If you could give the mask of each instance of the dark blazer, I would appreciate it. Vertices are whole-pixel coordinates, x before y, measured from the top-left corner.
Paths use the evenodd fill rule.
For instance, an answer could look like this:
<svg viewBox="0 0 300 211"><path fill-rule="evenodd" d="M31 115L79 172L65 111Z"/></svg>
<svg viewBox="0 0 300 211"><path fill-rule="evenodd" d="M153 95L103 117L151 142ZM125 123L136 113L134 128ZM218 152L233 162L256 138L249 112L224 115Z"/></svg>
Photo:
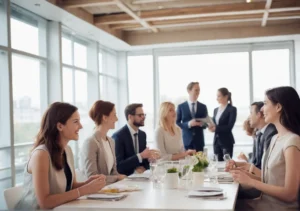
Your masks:
<svg viewBox="0 0 300 211"><path fill-rule="evenodd" d="M221 145L229 147L232 146L235 142L232 132L232 130L236 121L237 114L237 110L236 107L232 106L229 103L227 106L220 117L218 126L216 123L216 118L215 120L218 110L218 108L215 108L214 111L213 120L216 126L214 140L214 145L217 140L218 140Z"/></svg>
<svg viewBox="0 0 300 211"><path fill-rule="evenodd" d="M178 126L182 129L184 146L185 145L186 146L190 145L193 140L200 141L201 146L205 146L204 140L203 129L205 129L205 127L193 127L189 128L188 123L192 118L192 117L188 102L187 101L177 106L177 118L176 122ZM195 118L203 118L207 117L208 114L206 105L203 104L197 101L197 107L196 111Z"/></svg>
<svg viewBox="0 0 300 211"><path fill-rule="evenodd" d="M256 152L258 149L257 142L256 138L254 142L253 155L252 162L257 168L261 169L262 159L262 157L264 153L269 147L272 137L277 134L277 130L275 126L273 124L269 124L262 135L260 139L260 145L259 149L258 157L256 156Z"/></svg>
<svg viewBox="0 0 300 211"><path fill-rule="evenodd" d="M117 165L117 169L120 174L130 175L134 173L135 169L140 166L142 166L146 169L149 169L149 163L147 159L143 159L142 163L140 163L138 157L135 152L133 141L130 131L127 125L126 125L112 135L114 136L111 137L115 140L115 149ZM141 153L146 147L146 133L140 130L138 132L139 152Z"/></svg>

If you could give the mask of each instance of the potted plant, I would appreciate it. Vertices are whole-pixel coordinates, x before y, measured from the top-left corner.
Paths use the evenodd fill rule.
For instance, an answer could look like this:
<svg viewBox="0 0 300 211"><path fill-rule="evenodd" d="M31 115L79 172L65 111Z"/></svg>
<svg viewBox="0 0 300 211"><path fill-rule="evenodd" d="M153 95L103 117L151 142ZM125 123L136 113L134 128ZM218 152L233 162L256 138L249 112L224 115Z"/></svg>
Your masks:
<svg viewBox="0 0 300 211"><path fill-rule="evenodd" d="M192 161L193 165L192 172L192 180L194 185L202 185L204 181L204 169L208 167L209 163L207 157L205 156L207 155L202 152L198 152L193 156L192 157Z"/></svg>
<svg viewBox="0 0 300 211"><path fill-rule="evenodd" d="M165 187L170 189L174 189L178 187L179 172L178 172L177 168L173 167L168 169L167 170L167 171L165 179Z"/></svg>

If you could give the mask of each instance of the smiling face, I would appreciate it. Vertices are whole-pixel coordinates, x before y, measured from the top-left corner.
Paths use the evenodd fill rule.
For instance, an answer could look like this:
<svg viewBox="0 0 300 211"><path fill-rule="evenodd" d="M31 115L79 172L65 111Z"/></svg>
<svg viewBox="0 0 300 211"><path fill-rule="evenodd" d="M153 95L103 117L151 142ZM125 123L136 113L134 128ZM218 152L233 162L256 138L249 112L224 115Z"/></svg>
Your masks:
<svg viewBox="0 0 300 211"><path fill-rule="evenodd" d="M103 124L107 125L108 129L113 129L115 128L115 124L118 120L118 117L117 116L115 106L111 112L110 112L109 116L105 116L104 114L103 119Z"/></svg>
<svg viewBox="0 0 300 211"><path fill-rule="evenodd" d="M65 124L59 123L57 123L57 128L59 132L60 137L64 139L65 140L78 140L79 138L79 130L82 129L82 126L80 122L80 116L78 110L71 115L71 116L66 122Z"/></svg>
<svg viewBox="0 0 300 211"><path fill-rule="evenodd" d="M228 100L228 95L224 96L219 90L217 93L217 100L219 104L227 104Z"/></svg>
<svg viewBox="0 0 300 211"><path fill-rule="evenodd" d="M264 105L262 108L262 112L264 113L265 121L267 123L273 123L273 124L278 121L279 121L281 113L281 105L277 103L278 104L273 104L267 96L265 96Z"/></svg>
<svg viewBox="0 0 300 211"><path fill-rule="evenodd" d="M168 122L175 122L176 120L176 113L175 106L174 105L170 105L168 111L166 118L167 118Z"/></svg>

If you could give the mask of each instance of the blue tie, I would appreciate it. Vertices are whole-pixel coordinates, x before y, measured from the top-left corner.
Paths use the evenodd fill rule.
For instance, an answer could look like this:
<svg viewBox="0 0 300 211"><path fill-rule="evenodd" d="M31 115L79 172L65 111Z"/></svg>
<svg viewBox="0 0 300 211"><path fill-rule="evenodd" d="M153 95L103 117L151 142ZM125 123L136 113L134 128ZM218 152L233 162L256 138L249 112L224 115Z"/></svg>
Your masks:
<svg viewBox="0 0 300 211"><path fill-rule="evenodd" d="M195 118L195 103L192 103L192 110L191 115L192 113L192 118Z"/></svg>

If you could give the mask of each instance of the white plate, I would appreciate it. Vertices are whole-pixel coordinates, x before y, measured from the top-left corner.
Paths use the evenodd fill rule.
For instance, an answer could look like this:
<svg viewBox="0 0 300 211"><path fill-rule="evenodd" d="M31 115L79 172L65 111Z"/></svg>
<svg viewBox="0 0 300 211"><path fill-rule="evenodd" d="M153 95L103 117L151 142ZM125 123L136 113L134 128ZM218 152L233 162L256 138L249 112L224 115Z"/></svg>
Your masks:
<svg viewBox="0 0 300 211"><path fill-rule="evenodd" d="M118 199L122 198L126 196L126 194L121 194L115 193L117 194L91 194L86 197L89 199Z"/></svg>
<svg viewBox="0 0 300 211"><path fill-rule="evenodd" d="M150 177L150 175L144 174L133 174L129 176L128 175L128 179L149 179Z"/></svg>
<svg viewBox="0 0 300 211"><path fill-rule="evenodd" d="M222 195L224 193L222 192L217 191L219 192L203 192L199 191L195 190L197 191L190 191L188 194L188 196L199 197L214 196Z"/></svg>
<svg viewBox="0 0 300 211"><path fill-rule="evenodd" d="M206 187L200 186L192 189L194 190L192 191L199 191L206 192L204 191L218 192L222 192L223 190L223 189L216 187Z"/></svg>

